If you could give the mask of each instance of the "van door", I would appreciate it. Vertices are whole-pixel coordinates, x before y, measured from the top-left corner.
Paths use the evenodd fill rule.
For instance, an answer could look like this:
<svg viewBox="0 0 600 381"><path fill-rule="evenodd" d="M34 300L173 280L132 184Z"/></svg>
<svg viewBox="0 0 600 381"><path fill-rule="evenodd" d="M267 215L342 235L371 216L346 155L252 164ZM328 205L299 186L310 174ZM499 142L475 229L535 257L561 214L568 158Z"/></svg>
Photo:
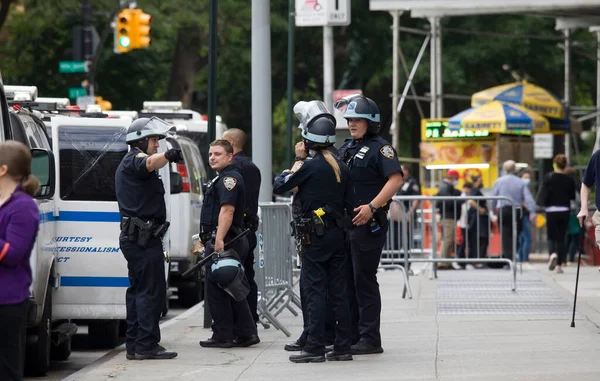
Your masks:
<svg viewBox="0 0 600 381"><path fill-rule="evenodd" d="M129 282L126 262L119 248L120 219L116 196L114 180L116 169L130 147L125 143L126 132L131 120L125 119L111 119L56 117L51 120L53 148L56 166L56 208L53 214L57 221L57 232L54 238L58 249L57 272L57 289L54 295L54 314L56 318L73 319L125 319L125 292Z"/></svg>

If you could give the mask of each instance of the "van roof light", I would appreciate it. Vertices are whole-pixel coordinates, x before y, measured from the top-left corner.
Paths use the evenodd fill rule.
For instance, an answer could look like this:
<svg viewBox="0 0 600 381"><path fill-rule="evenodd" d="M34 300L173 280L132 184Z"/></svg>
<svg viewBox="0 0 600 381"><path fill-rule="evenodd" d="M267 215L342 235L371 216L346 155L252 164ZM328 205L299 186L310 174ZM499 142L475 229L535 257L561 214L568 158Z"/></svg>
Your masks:
<svg viewBox="0 0 600 381"><path fill-rule="evenodd" d="M35 100L37 104L56 104L57 109L58 108L66 108L71 105L69 98L64 98L44 97L40 97Z"/></svg>
<svg viewBox="0 0 600 381"><path fill-rule="evenodd" d="M86 113L102 113L102 109L100 105L94 104L88 104L86 108Z"/></svg>
<svg viewBox="0 0 600 381"><path fill-rule="evenodd" d="M4 87L7 100L18 100L22 101L25 100L32 101L36 99L38 94L37 86L14 86L8 85ZM20 99L16 99L17 94ZM28 99L22 99L26 97Z"/></svg>
<svg viewBox="0 0 600 381"><path fill-rule="evenodd" d="M144 110L168 110L172 111L181 110L183 106L182 102L178 101L144 101L143 106Z"/></svg>

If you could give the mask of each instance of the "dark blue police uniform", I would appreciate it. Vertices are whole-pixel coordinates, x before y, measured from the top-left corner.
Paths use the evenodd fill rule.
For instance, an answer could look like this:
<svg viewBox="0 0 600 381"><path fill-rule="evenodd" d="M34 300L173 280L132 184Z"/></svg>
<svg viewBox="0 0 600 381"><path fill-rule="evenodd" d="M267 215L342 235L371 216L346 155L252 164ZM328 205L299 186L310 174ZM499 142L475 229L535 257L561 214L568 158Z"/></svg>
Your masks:
<svg viewBox="0 0 600 381"><path fill-rule="evenodd" d="M345 249L343 227L338 223L339 217L344 215L344 211L351 212L352 206L351 200L352 190L347 167L340 161L341 183L338 183L333 170L322 155L318 153L314 158L296 163L290 174L284 172L276 178L273 189L274 193L279 194L298 187L294 200L300 203L301 217L308 219L312 218L314 210L328 206L334 212L325 214L322 218L325 224L323 235L319 236L315 233L310 234L310 244L303 245L302 276L303 298L308 310L308 335L303 351L317 355L324 355L324 337L328 306L334 311L336 319L334 350L340 353L350 353L350 323L348 309L348 298L346 287L346 269L349 265Z"/></svg>
<svg viewBox="0 0 600 381"><path fill-rule="evenodd" d="M226 204L233 205L235 209L231 228L226 235L224 240L225 244L243 231L244 225L245 195L246 189L243 177L237 170L234 165L229 165L215 178L207 186L201 212L201 234L216 232L221 206ZM211 261L205 267L207 275L207 301L213 321L212 327L213 333L212 339L217 342L231 342L236 338L244 339L256 334L256 327L246 300L237 301L219 286L212 275ZM244 263L248 252L248 240L243 237L233 243L231 247L237 254L241 263ZM214 238L207 242L203 240L206 247L206 255L210 255L213 251Z"/></svg>
<svg viewBox="0 0 600 381"><path fill-rule="evenodd" d="M261 181L261 177L260 170L243 152L239 152L234 155L234 164L236 168L242 176L246 185L245 200L246 205L244 215L245 227L250 229L251 233L247 237L249 249L245 260L243 263L245 274L250 287L250 291L247 297L247 301L254 320L258 323L257 302L258 297L257 290L257 285L255 281L255 273L254 264L255 260L254 251L257 245L257 241L256 232L258 228L258 204Z"/></svg>
<svg viewBox="0 0 600 381"><path fill-rule="evenodd" d="M360 341L375 347L381 347L380 323L381 299L377 277L377 272L383 247L386 240L388 225L386 213L389 205L378 209L374 216L375 222L353 227L350 231L350 245L354 275L354 284L356 291L356 301L350 300L358 303L358 329L360 336ZM387 141L377 135L369 135L359 140L347 139L340 149L340 157L349 167L350 175L354 188L354 207L370 203L379 193L386 183L389 176L395 173L402 173L396 152Z"/></svg>
<svg viewBox="0 0 600 381"><path fill-rule="evenodd" d="M166 301L165 263L161 238L151 237L146 247L140 246L137 241L138 233L129 235L127 229L120 233L120 247L127 261L130 284L126 293L127 322L126 347L128 354L142 354L156 351L159 346L160 338L159 320ZM132 218L136 217L145 222L151 221L156 226L164 223L166 219L165 190L157 171L149 172L146 167L146 159L148 155L137 148L132 148L125 156L118 167L115 176L116 195L122 222L124 217Z"/></svg>

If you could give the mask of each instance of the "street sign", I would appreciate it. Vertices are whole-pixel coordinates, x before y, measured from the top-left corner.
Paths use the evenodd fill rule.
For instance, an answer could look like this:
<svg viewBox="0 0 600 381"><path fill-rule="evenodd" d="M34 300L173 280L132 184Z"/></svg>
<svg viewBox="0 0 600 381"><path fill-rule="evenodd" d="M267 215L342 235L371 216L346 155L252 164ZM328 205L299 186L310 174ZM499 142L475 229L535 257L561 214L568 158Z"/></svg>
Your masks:
<svg viewBox="0 0 600 381"><path fill-rule="evenodd" d="M539 134L533 134L534 146L534 159L552 159L554 155L553 154L553 148L554 138L551 133L543 133Z"/></svg>
<svg viewBox="0 0 600 381"><path fill-rule="evenodd" d="M350 24L350 18L351 0L295 0L295 18L296 26L300 27L321 26L341 26Z"/></svg>
<svg viewBox="0 0 600 381"><path fill-rule="evenodd" d="M77 87L73 88L69 88L69 98L72 99L76 99L80 97L86 96L86 92L85 88L81 87Z"/></svg>
<svg viewBox="0 0 600 381"><path fill-rule="evenodd" d="M94 96L82 96L77 98L76 103L80 108L84 108L88 105L96 104L96 100Z"/></svg>
<svg viewBox="0 0 600 381"><path fill-rule="evenodd" d="M88 61L59 61L59 73L85 73L89 72L89 68L90 62Z"/></svg>

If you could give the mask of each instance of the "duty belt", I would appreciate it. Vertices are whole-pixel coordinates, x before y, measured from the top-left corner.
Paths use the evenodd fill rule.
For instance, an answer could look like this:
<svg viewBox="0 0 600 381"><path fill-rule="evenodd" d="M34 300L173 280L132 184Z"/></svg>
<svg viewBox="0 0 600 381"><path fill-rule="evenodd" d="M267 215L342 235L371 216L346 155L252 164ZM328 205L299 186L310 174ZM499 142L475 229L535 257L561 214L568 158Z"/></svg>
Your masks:
<svg viewBox="0 0 600 381"><path fill-rule="evenodd" d="M137 244L142 247L146 247L152 238L156 238L160 239L164 236L170 225L168 221L161 224L151 220L145 221L137 217L122 216L120 225L121 230L129 241L137 241Z"/></svg>

